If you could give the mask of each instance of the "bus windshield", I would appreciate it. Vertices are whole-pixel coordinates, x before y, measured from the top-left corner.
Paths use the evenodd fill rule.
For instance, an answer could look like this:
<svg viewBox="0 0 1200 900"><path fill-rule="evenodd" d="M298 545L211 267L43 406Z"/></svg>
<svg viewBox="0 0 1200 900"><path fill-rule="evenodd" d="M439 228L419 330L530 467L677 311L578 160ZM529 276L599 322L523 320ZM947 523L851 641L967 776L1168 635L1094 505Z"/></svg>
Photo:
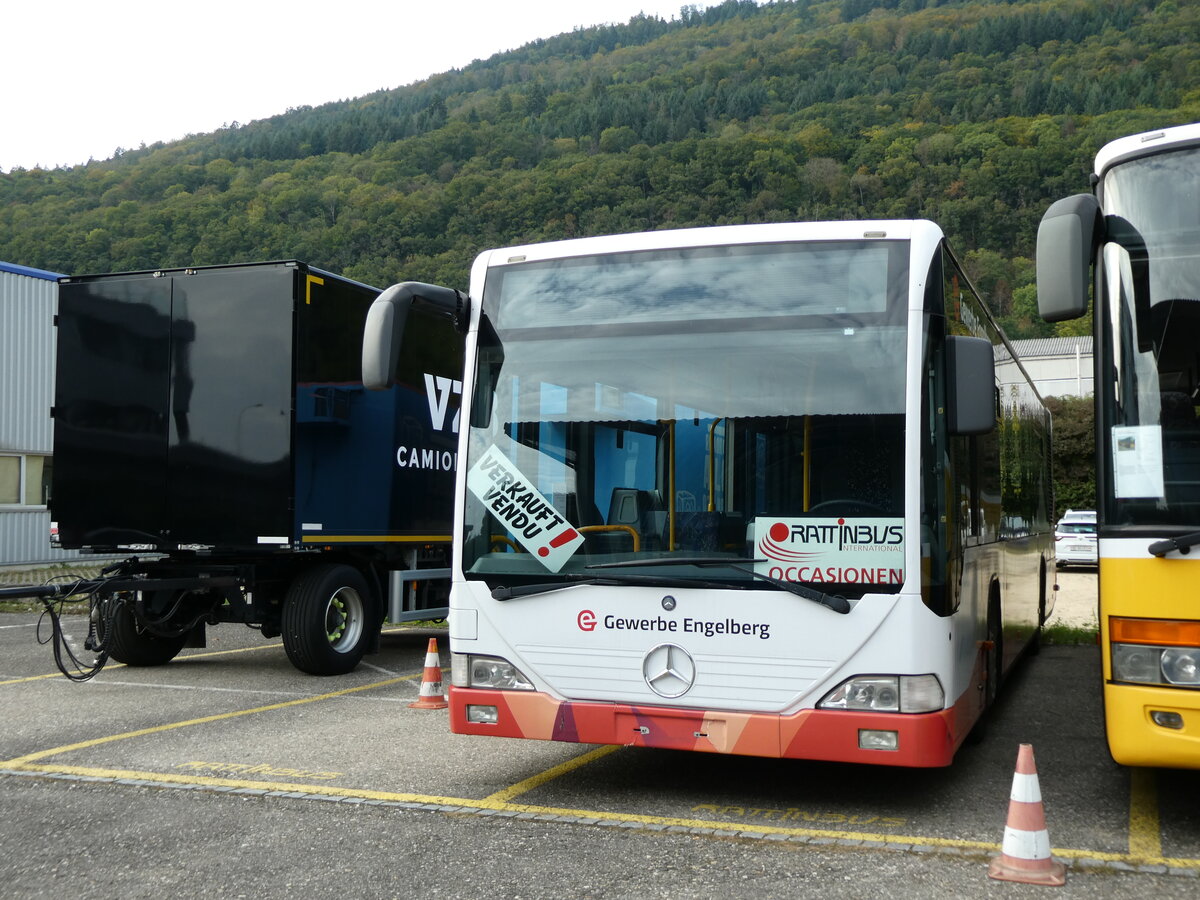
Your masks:
<svg viewBox="0 0 1200 900"><path fill-rule="evenodd" d="M1200 422L1196 419L1200 395L1200 200L1200 148L1190 148L1131 160L1113 167L1104 177L1102 200L1110 225L1133 237L1103 247L1105 314L1099 330L1112 377L1097 380L1112 432L1103 440L1108 484L1105 521L1111 526L1168 526L1191 529L1200 528ZM1138 275L1139 257L1144 255L1149 293Z"/></svg>
<svg viewBox="0 0 1200 900"><path fill-rule="evenodd" d="M590 565L661 561L674 580L749 585L747 567L673 565L688 559L746 561L761 554L760 542L807 523L832 529L840 521L902 537L907 264L907 241L846 241L659 250L512 264L493 268L485 283L468 447L463 571L495 587L597 572ZM804 568L799 558L784 580L822 582L852 591L899 589L901 565L874 567L868 578L856 568Z"/></svg>

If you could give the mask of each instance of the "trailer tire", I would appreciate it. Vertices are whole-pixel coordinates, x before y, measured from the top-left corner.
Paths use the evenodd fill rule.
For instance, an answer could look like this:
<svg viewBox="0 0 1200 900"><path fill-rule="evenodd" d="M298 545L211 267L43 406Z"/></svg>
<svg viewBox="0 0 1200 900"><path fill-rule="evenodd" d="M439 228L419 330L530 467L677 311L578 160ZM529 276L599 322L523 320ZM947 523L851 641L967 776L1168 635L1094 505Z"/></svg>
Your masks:
<svg viewBox="0 0 1200 900"><path fill-rule="evenodd" d="M285 596L282 615L282 639L288 658L296 668L307 673L321 676L345 674L353 670L361 659L369 642L372 601L371 592L361 572L347 565L332 564L318 566L301 573L293 580Z"/></svg>
<svg viewBox="0 0 1200 900"><path fill-rule="evenodd" d="M183 648L189 636L186 632L180 635L167 637L153 633L139 625L131 608L125 602L111 601L116 603L111 619L100 618L99 625L102 640L107 637L107 646L110 658L131 667L147 667L163 665L172 660ZM105 621L111 622L111 633L106 636L103 633Z"/></svg>

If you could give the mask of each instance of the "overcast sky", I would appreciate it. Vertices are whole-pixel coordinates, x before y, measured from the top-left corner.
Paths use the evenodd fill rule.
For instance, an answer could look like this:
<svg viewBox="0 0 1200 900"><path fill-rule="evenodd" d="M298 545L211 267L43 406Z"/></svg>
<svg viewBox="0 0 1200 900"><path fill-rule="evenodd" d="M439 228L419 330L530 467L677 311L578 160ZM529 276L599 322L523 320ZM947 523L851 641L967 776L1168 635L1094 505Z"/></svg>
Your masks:
<svg viewBox="0 0 1200 900"><path fill-rule="evenodd" d="M5 5L0 53L0 170L77 164L111 157L115 151L210 132L235 121L243 124L303 105L315 105L405 85L541 38L600 23L623 23L640 12L666 19L676 18L683 4L706 8L719 0L374 0L288 0L210 0L185 4L170 0L16 0Z"/></svg>

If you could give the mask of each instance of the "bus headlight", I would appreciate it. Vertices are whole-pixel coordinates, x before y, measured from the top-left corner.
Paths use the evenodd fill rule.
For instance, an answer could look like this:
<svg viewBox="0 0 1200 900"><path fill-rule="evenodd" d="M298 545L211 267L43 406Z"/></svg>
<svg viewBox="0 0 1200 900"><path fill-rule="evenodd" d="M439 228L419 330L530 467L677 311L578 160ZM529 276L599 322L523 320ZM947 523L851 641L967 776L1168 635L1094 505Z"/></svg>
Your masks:
<svg viewBox="0 0 1200 900"><path fill-rule="evenodd" d="M1200 648L1162 647L1125 644L1114 644L1112 650L1113 679L1119 681L1149 684L1166 684L1191 687L1200 687Z"/></svg>
<svg viewBox="0 0 1200 900"><path fill-rule="evenodd" d="M1200 686L1200 648L1165 648L1162 653L1161 666L1164 677L1169 683L1177 685Z"/></svg>
<svg viewBox="0 0 1200 900"><path fill-rule="evenodd" d="M944 692L936 676L929 674L916 676L875 675L869 676L856 676L847 680L832 691L818 704L818 708L878 712L925 713L939 710L944 707Z"/></svg>
<svg viewBox="0 0 1200 900"><path fill-rule="evenodd" d="M534 686L522 672L508 661L500 657L462 654L452 654L451 663L451 682L455 687L496 689L501 690L534 690Z"/></svg>
<svg viewBox="0 0 1200 900"><path fill-rule="evenodd" d="M1113 680L1140 683L1162 683L1161 660L1163 648L1140 645L1124 644L1113 644L1112 649Z"/></svg>
<svg viewBox="0 0 1200 900"><path fill-rule="evenodd" d="M1114 681L1189 687L1200 687L1200 622L1112 617L1109 623L1112 675Z"/></svg>

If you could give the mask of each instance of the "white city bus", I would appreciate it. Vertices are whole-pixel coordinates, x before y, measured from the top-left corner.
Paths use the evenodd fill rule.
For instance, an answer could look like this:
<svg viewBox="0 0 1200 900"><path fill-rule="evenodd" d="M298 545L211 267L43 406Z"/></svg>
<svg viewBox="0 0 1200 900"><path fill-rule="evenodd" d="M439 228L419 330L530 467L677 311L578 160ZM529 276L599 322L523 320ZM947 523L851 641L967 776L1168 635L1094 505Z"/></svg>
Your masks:
<svg viewBox="0 0 1200 900"><path fill-rule="evenodd" d="M409 306L427 302L453 313L468 332L458 466L450 622L452 730L457 733L912 766L946 766L994 697L1000 681L1051 611L1048 572L1054 571L1048 416L1025 372L969 284L936 225L922 220L737 226L610 236L486 251L472 266L470 297L429 285L398 284L375 301L364 344L364 380L384 387Z"/></svg>

